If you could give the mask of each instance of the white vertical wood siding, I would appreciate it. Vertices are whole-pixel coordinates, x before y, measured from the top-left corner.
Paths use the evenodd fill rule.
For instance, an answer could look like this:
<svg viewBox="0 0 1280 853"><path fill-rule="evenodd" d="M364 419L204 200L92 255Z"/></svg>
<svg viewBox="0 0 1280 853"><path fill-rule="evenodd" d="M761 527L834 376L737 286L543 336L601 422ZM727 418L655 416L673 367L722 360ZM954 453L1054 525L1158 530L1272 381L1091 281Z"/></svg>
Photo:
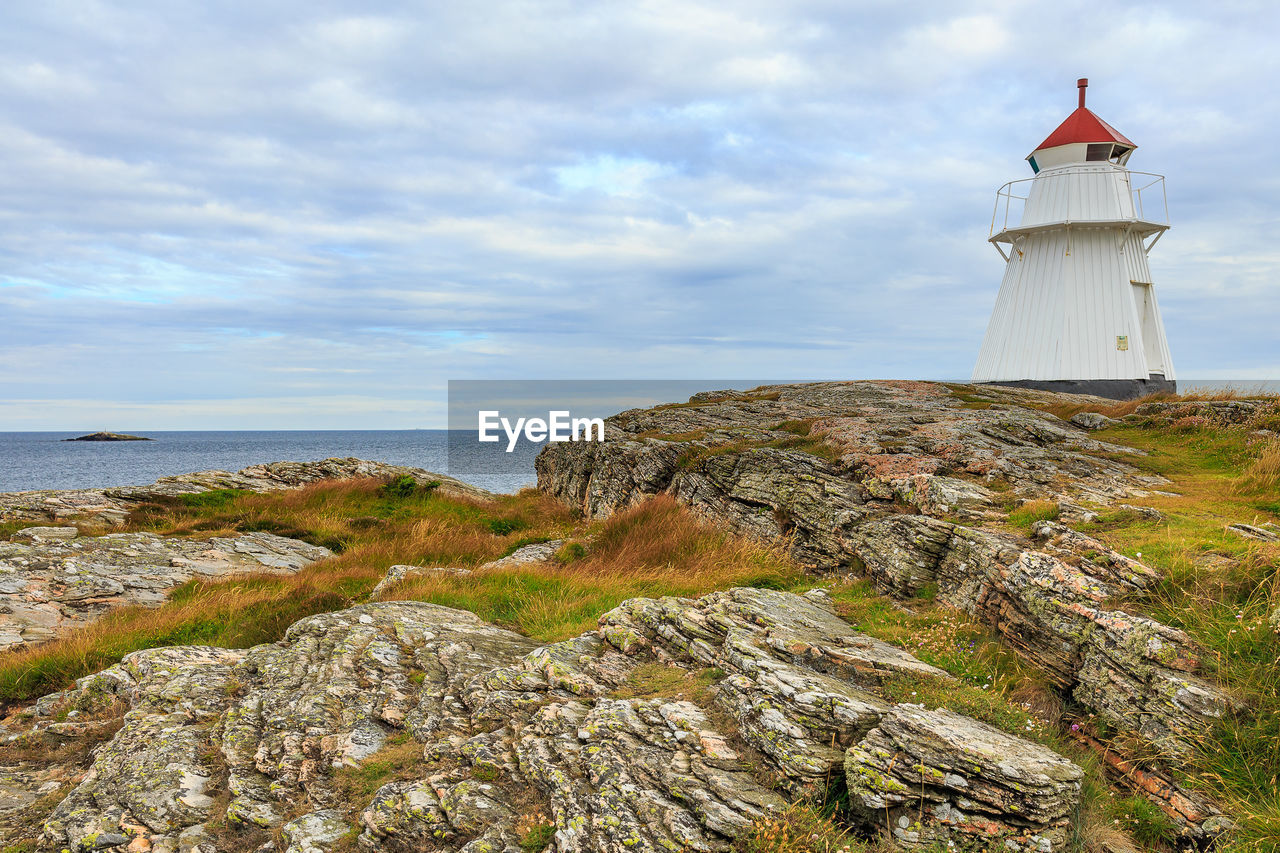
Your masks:
<svg viewBox="0 0 1280 853"><path fill-rule="evenodd" d="M1072 224L1024 234L1016 238L974 372L974 381L1145 379L1154 371L1175 379L1153 287L1135 288L1131 282L1152 282L1141 236L1126 232L1124 225L1089 227L1087 221L1135 219L1126 170L1106 164L1047 170L1034 180L1022 217L1022 227L1063 223ZM1127 349L1119 349L1117 338L1127 337Z"/></svg>
<svg viewBox="0 0 1280 853"><path fill-rule="evenodd" d="M1069 221L1132 219L1135 215L1127 171L1107 164L1095 166L1078 165L1045 171L1034 179L1024 209L1021 225L1027 226Z"/></svg>

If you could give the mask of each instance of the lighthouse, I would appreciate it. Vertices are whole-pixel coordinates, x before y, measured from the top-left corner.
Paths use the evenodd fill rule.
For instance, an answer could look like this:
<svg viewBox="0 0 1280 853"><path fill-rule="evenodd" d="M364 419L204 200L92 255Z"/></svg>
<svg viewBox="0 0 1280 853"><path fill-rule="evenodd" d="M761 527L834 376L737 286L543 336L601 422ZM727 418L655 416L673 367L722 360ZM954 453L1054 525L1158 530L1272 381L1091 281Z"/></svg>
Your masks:
<svg viewBox="0 0 1280 853"><path fill-rule="evenodd" d="M1175 376L1147 256L1169 226L1163 176L1126 169L1136 145L1085 106L1087 79L1078 80L1078 107L1026 158L1035 177L1008 183L998 191L989 239L1006 262L1005 273L972 377L973 381L1130 399L1152 392L1175 390Z"/></svg>

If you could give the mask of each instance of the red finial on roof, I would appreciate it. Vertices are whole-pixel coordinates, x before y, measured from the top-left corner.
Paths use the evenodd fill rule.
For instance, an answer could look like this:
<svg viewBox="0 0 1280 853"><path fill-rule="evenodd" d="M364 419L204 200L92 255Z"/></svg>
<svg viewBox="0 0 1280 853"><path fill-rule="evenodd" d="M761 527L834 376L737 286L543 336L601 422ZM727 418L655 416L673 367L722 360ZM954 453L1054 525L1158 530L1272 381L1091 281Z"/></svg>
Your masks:
<svg viewBox="0 0 1280 853"><path fill-rule="evenodd" d="M1077 85L1079 92L1079 108L1085 108L1085 103L1086 91L1088 84L1088 78L1078 78Z"/></svg>

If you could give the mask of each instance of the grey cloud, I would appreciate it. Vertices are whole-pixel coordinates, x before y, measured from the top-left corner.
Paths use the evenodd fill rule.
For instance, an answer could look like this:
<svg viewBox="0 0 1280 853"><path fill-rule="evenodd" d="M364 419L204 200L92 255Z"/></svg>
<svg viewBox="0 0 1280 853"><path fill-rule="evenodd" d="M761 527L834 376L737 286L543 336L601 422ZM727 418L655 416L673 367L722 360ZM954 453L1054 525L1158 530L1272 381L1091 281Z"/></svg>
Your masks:
<svg viewBox="0 0 1280 853"><path fill-rule="evenodd" d="M0 311L2 315L0 399L119 400L174 425L195 399L224 399L248 427L256 405L273 426L312 405L327 426L421 426L420 412L401 401L442 395L443 379L502 376L965 376L972 363L1002 270L985 239L997 186L1030 175L1021 158L1073 108L1075 76L1091 76L1090 105L1141 145L1131 166L1168 174L1173 228L1152 257L1176 361L1183 376L1276 364L1276 168L1263 156L1278 125L1275 100L1256 96L1256 81L1277 71L1268 36L1279 21L1269 4L1132 6L1102 14L1088 4L906 2L445 4L318 2L203 4L60 1L8 4L0 17ZM365 400L350 410L313 402L324 396ZM0 426L33 422L0 408Z"/></svg>

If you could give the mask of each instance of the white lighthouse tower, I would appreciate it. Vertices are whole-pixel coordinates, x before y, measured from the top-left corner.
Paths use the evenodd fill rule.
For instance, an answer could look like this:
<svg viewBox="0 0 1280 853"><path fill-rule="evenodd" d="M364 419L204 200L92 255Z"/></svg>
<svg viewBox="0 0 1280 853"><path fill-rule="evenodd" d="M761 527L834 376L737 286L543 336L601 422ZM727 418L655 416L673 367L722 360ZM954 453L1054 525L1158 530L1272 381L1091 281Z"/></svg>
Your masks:
<svg viewBox="0 0 1280 853"><path fill-rule="evenodd" d="M1169 226L1163 176L1126 170L1134 144L1084 106L1088 79L1078 80L1079 107L1027 158L1036 177L1008 183L999 190L989 239L1006 260L1006 270L973 375L973 381L1091 394L1122 399L1175 388L1175 376L1148 264L1148 253Z"/></svg>

